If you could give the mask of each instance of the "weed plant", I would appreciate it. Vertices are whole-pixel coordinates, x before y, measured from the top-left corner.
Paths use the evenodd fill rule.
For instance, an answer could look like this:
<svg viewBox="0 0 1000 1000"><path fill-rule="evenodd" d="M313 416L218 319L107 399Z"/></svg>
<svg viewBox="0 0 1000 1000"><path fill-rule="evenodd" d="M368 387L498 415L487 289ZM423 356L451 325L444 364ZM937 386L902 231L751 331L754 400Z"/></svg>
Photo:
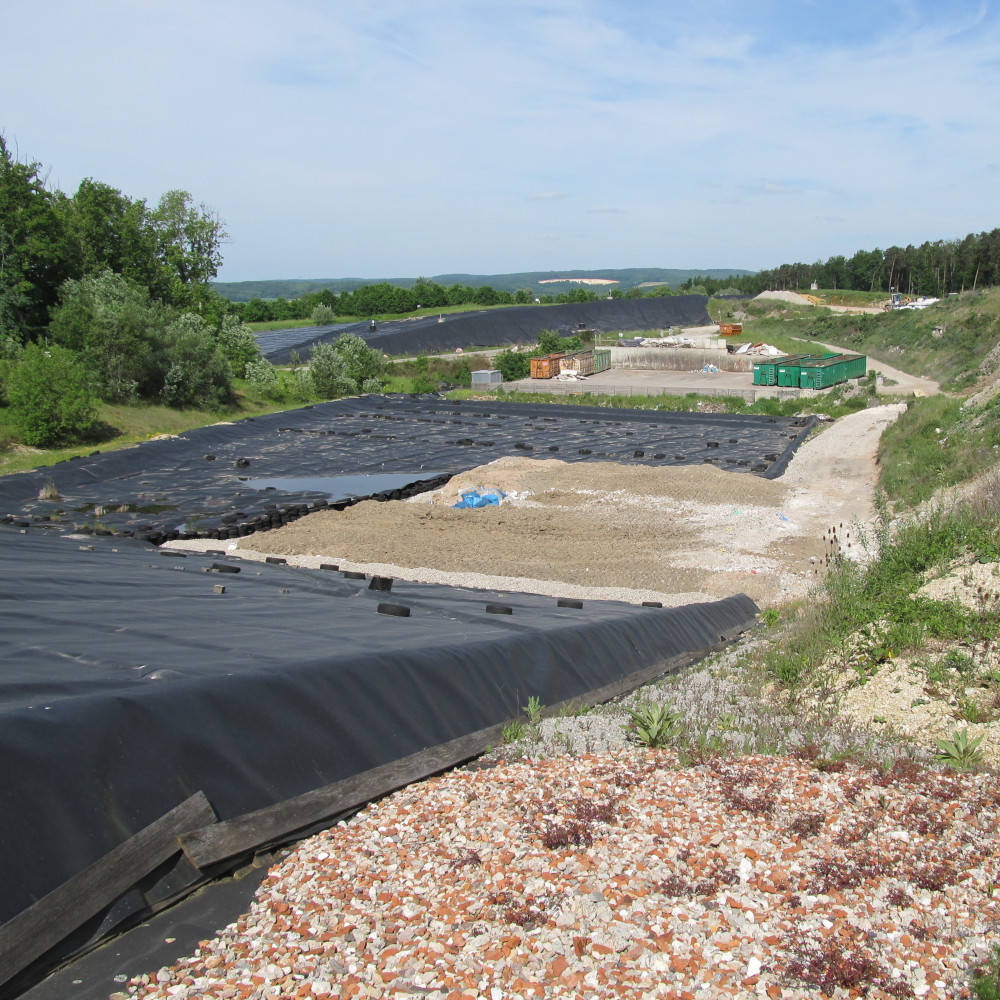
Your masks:
<svg viewBox="0 0 1000 1000"><path fill-rule="evenodd" d="M979 609L966 609L956 602L940 601L916 595L928 570L945 567L960 556L983 562L1000 560L996 529L1000 520L1000 503L977 509L965 504L948 511L937 510L918 520L910 521L890 537L888 517L883 507L875 537L864 541L873 556L865 565L836 555L831 560L823 586L824 598L801 609L787 640L764 656L769 673L783 685L795 685L828 658L831 650L846 650L857 635L876 625L879 637L876 661L920 648L929 638L977 643L994 641L1000 633L1000 617Z"/></svg>

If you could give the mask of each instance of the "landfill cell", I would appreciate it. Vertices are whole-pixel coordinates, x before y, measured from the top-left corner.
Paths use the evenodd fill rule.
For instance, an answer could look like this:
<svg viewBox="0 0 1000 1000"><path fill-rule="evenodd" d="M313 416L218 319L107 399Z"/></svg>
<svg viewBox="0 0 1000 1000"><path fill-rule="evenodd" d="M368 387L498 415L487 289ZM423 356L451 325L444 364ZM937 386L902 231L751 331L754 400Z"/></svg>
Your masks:
<svg viewBox="0 0 1000 1000"><path fill-rule="evenodd" d="M607 300L547 306L522 306L497 309L485 309L377 323L374 331L368 321L324 327L295 328L258 334L257 341L262 354L273 363L287 363L293 350L307 361L313 346L334 340L345 332L363 337L373 347L391 356L440 353L469 348L534 343L542 330L553 330L563 335L570 335L581 328L599 331L645 330L708 325L713 322L707 311L707 298L702 295L678 295L636 299Z"/></svg>
<svg viewBox="0 0 1000 1000"><path fill-rule="evenodd" d="M9 523L25 521L53 528L133 535L159 542L178 537L231 538L283 524L313 510L346 504L373 494L376 499L398 499L440 484L442 477L485 464L505 455L662 466L711 463L722 469L772 476L779 474L813 423L811 419L607 409L595 407L443 400L437 397L364 396L193 430L175 439L149 442L134 448L87 456L0 480L0 510ZM301 479L397 472L414 487L332 494L325 489L254 488L261 478L293 477ZM53 486L58 499L39 499Z"/></svg>
<svg viewBox="0 0 1000 1000"><path fill-rule="evenodd" d="M148 442L137 447L82 457L26 473L0 478L0 517L19 526L35 524L56 532L73 531L134 536L157 543L178 538L233 538L279 526L315 510L346 505L370 496L381 500L405 498L441 484L444 478L508 455L577 461L608 461L666 467L710 463L723 470L778 476L813 424L813 419L474 401L454 402L434 396L361 396L193 430L175 439ZM291 477L300 480L399 472L400 485L366 490L356 482L339 494L326 488L255 488L261 479ZM51 487L56 499L40 499Z"/></svg>

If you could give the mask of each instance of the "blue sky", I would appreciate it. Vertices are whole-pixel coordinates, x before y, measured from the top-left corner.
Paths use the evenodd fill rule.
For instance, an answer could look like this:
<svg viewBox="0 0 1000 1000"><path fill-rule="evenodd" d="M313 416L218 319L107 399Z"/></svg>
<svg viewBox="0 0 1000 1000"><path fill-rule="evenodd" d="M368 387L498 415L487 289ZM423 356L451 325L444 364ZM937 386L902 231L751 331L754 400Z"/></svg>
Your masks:
<svg viewBox="0 0 1000 1000"><path fill-rule="evenodd" d="M1000 1L704 0L700 3L494 0L316 0L144 3L5 0L5 57L0 63L0 128L21 157L43 163L51 184L69 193L88 175L153 203L167 189L184 188L219 213L229 233L221 279L370 276L641 266L757 268L889 245L953 237L1000 226Z"/></svg>

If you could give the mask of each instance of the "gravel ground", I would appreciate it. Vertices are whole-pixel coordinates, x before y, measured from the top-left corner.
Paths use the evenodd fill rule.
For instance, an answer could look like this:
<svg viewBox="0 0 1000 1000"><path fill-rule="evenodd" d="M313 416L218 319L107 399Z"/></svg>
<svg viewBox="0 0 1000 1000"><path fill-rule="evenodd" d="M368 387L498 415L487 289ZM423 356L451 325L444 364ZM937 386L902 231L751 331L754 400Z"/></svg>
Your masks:
<svg viewBox="0 0 1000 1000"><path fill-rule="evenodd" d="M930 767L927 747L902 750L893 727L871 726L871 719L837 716L834 705L786 700L765 687L753 690L740 663L765 637L759 631L712 661L584 715L527 722L528 738L497 749L466 769L408 787L300 845L269 874L249 912L174 967L134 977L121 997L429 997L438 1000L568 997L760 998L968 996L969 974L1000 940L1000 904L992 892L1000 874L1000 778L990 771L960 776ZM753 492L740 497L701 494L725 480L676 477L667 500L637 470L600 467L611 482L577 481L572 488L558 482L561 462L488 466L492 483L526 493L520 527L550 503L565 526L582 507L625 519L648 504L651 518L687 517L665 559L720 538L712 509L755 508L719 546L722 566L749 556L788 561L793 536L807 543L838 518L857 526L870 519L875 447L882 429L900 410L886 407L847 417L808 442L777 483L735 476L731 484ZM627 742L628 709L666 701L679 712L690 736L671 750L650 751ZM375 524L364 545L395 544L392 507L447 513L441 523L478 525L477 566L489 566L497 526L474 511L455 512L424 503L367 505ZM297 525L240 542L239 554L258 559L244 547L266 541L267 551L291 556L296 546L273 544ZM797 535L767 534L765 513L784 513ZM808 590L808 573L785 573L800 595ZM475 470L442 493L478 483L484 470ZM441 582L464 583L477 578L437 569ZM522 589L539 589L536 576L518 579ZM735 577L752 583L752 566L742 566ZM881 688L866 685L869 704ZM840 759L858 753L867 764Z"/></svg>
<svg viewBox="0 0 1000 1000"><path fill-rule="evenodd" d="M1000 904L991 891L1000 874L996 825L1000 818L1000 785L995 778L935 774L911 764L890 775L853 765L821 770L808 760L750 757L685 766L669 751L626 751L452 773L402 790L335 828L308 839L271 871L249 912L173 968L133 979L123 997L374 997L512 1000L531 997L800 998L827 996L955 997L996 938Z"/></svg>

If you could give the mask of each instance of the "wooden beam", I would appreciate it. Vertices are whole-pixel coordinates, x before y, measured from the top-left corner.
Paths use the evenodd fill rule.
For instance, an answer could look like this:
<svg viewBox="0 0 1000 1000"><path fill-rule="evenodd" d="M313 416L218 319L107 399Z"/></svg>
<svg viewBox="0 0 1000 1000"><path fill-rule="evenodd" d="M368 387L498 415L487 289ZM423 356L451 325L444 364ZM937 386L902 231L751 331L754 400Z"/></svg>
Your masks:
<svg viewBox="0 0 1000 1000"><path fill-rule="evenodd" d="M275 804L186 834L179 839L185 854L197 868L202 869L267 845L290 839L294 833L321 821L357 808L375 799L482 754L488 746L496 746L502 738L504 725L500 724L452 740ZM620 696L658 677L681 668L725 644L751 626L755 619L751 616L747 621L719 636L719 641L704 649L686 652L654 664L577 698L547 708L545 715L557 714L564 707L595 705Z"/></svg>
<svg viewBox="0 0 1000 1000"><path fill-rule="evenodd" d="M215 813L203 792L199 791L100 859L56 888L0 927L0 985L23 970L156 868L181 850L178 836L215 820Z"/></svg>
<svg viewBox="0 0 1000 1000"><path fill-rule="evenodd" d="M503 725L498 725L458 738L250 813L187 833L179 839L184 853L196 867L202 868L285 838L295 832L321 820L358 807L372 800L465 761L481 753L488 744L498 742L502 737Z"/></svg>

